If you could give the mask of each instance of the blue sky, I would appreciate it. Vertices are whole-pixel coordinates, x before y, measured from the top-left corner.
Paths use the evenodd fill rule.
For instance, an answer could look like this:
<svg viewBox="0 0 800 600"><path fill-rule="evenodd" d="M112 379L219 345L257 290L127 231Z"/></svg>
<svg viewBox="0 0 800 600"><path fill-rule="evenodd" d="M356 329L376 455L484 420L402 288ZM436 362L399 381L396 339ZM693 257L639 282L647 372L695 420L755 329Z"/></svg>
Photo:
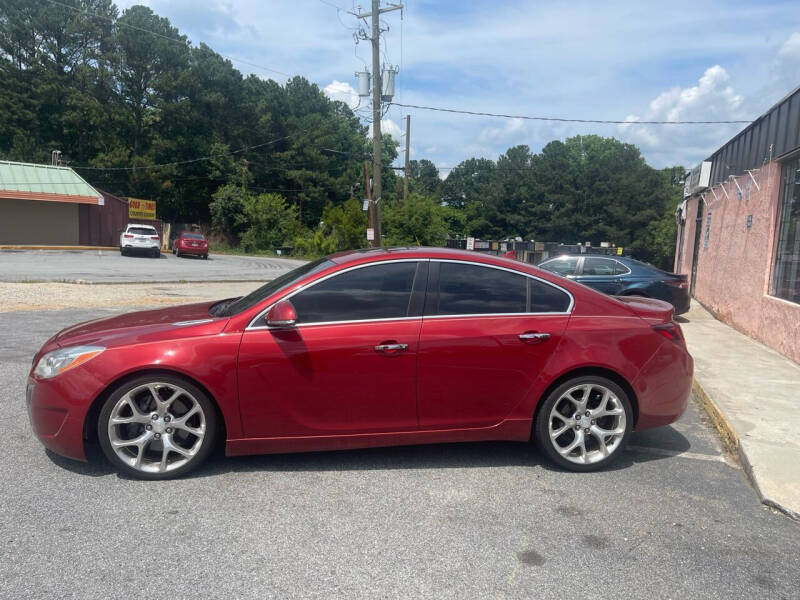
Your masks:
<svg viewBox="0 0 800 600"><path fill-rule="evenodd" d="M385 61L403 66L397 78L397 102L508 114L618 120L701 120L754 119L800 83L800 6L797 1L622 1L457 1L407 0L402 20L399 12L386 13ZM353 43L353 0L150 0L143 2L171 20L194 43L205 42L219 52L289 74L304 75L335 98L356 103L354 73L371 60L368 42ZM660 167L676 164L691 166L705 158L743 127L735 125L670 126L562 124L457 115L412 110L411 158L429 158L440 167L442 176L462 160L478 155L494 159L512 145L528 144L535 152L551 140L592 132L637 144L650 164ZM391 107L383 128L398 138L404 109ZM285 82L283 75L235 62L237 69ZM117 2L121 10L135 2Z"/></svg>

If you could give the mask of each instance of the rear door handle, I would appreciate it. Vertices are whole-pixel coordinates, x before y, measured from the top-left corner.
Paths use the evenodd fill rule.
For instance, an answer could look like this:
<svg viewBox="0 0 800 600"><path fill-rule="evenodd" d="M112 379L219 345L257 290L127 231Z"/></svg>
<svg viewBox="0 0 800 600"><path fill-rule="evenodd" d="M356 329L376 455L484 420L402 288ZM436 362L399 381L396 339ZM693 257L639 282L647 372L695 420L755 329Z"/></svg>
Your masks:
<svg viewBox="0 0 800 600"><path fill-rule="evenodd" d="M544 342L550 338L550 333L527 332L519 335L519 339L524 342L533 344L540 343Z"/></svg>
<svg viewBox="0 0 800 600"><path fill-rule="evenodd" d="M393 343L385 343L377 345L374 348L376 352L387 354L397 354L407 350L409 344L397 343L391 342Z"/></svg>

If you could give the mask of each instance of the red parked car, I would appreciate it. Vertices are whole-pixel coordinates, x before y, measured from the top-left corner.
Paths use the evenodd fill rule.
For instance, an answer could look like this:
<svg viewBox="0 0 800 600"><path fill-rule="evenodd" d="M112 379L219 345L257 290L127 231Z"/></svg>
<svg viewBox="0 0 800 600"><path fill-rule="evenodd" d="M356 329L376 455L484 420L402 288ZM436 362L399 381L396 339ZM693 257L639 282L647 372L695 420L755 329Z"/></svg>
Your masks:
<svg viewBox="0 0 800 600"><path fill-rule="evenodd" d="M65 456L86 461L85 445L97 440L108 459L119 470L148 480L180 476L201 463L217 443L224 441L227 455L325 450L425 443L494 440L534 441L555 464L576 471L596 470L617 458L633 429L645 429L674 422L684 412L690 392L693 364L670 304L647 298L616 299L522 262L457 250L414 248L347 252L305 264L241 298L134 313L91 321L63 330L45 343L34 359L27 386L27 401L35 433L47 448Z"/></svg>
<svg viewBox="0 0 800 600"><path fill-rule="evenodd" d="M180 233L179 237L173 242L173 253L178 257L189 255L201 256L204 260L208 258L208 244L206 239L201 233L189 232L185 231Z"/></svg>

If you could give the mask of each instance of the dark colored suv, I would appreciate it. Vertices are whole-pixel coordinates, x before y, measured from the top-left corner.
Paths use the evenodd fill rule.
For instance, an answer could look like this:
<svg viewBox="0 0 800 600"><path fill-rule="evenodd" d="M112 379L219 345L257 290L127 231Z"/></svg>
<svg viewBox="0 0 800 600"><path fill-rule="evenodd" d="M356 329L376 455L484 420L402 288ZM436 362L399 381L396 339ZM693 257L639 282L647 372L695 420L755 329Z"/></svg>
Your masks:
<svg viewBox="0 0 800 600"><path fill-rule="evenodd" d="M544 261L537 266L543 269L564 276L610 295L629 296L642 296L667 301L675 307L675 316L689 311L690 299L687 275L668 273L652 266L627 257L615 256L581 255L562 255Z"/></svg>

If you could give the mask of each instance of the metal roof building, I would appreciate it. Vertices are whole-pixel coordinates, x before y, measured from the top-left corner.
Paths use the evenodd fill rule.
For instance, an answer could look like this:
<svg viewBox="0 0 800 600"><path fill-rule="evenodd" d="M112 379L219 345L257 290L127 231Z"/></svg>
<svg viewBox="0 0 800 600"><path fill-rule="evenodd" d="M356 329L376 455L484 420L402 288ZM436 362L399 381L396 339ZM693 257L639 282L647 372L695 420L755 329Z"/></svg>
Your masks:
<svg viewBox="0 0 800 600"><path fill-rule="evenodd" d="M104 205L104 196L90 185L74 171L67 167L0 161L0 245L78 245L80 238L80 206Z"/></svg>

